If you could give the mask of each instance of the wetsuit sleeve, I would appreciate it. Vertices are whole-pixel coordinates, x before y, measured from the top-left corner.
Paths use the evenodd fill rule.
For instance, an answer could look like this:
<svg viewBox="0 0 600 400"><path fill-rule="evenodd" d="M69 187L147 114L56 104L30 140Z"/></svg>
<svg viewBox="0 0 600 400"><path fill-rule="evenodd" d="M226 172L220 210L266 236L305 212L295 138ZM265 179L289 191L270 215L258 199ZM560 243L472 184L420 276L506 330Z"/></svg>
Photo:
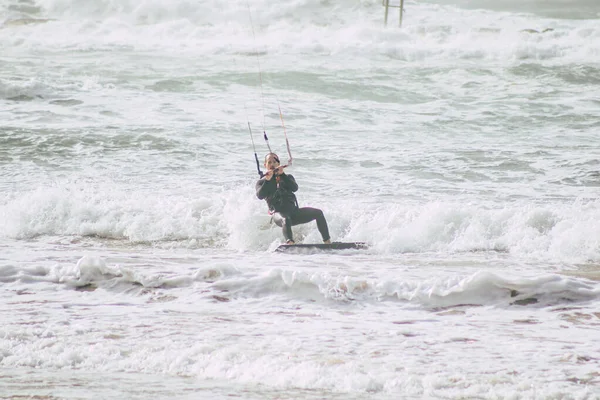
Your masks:
<svg viewBox="0 0 600 400"><path fill-rule="evenodd" d="M273 194L276 190L276 183L274 179L268 181L264 178L261 179L256 182L256 194L259 199L264 199L268 197Z"/></svg>
<svg viewBox="0 0 600 400"><path fill-rule="evenodd" d="M281 177L281 181L280 186L282 182L284 187L284 188L292 192L296 192L298 190L298 186L293 175L282 174Z"/></svg>

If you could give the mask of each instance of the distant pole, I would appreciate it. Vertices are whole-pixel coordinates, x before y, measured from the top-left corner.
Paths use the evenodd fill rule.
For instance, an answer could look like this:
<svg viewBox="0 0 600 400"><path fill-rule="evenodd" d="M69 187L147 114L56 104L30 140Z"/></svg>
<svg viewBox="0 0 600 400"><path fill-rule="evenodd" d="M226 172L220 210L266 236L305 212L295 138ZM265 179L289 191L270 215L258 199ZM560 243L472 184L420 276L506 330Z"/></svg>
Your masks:
<svg viewBox="0 0 600 400"><path fill-rule="evenodd" d="M403 8L404 0L400 0L399 15L399 24L400 28L402 26L403 12ZM388 0L387 0L388 2L390 1Z"/></svg>
<svg viewBox="0 0 600 400"><path fill-rule="evenodd" d="M385 0L385 10L384 25L387 26L388 16L389 4L389 0Z"/></svg>

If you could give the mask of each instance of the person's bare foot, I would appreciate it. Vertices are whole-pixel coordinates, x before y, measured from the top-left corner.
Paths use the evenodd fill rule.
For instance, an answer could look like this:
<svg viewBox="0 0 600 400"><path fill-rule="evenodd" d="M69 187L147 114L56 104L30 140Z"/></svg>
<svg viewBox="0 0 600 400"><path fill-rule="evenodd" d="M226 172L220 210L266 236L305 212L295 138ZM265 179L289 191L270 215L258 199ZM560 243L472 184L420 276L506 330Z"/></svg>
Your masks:
<svg viewBox="0 0 600 400"><path fill-rule="evenodd" d="M286 243L286 245L293 245L296 243L292 240L287 240Z"/></svg>
<svg viewBox="0 0 600 400"><path fill-rule="evenodd" d="M331 240L329 239L327 240L326 241L325 239L324 244L331 244Z"/></svg>

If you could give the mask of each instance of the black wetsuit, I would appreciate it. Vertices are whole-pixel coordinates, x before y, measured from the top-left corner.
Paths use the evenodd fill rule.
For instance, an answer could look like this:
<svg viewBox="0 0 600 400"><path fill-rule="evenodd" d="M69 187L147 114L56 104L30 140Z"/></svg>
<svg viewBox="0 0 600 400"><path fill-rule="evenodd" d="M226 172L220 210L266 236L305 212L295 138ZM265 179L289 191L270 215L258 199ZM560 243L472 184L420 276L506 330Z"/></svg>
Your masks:
<svg viewBox="0 0 600 400"><path fill-rule="evenodd" d="M256 184L256 193L258 198L266 200L275 223L282 228L285 239L294 241L291 226L307 223L316 219L318 229L324 242L330 239L327 223L322 211L319 209L308 207L299 208L296 197L294 193L298 190L298 186L293 176L284 173L267 180L263 176Z"/></svg>

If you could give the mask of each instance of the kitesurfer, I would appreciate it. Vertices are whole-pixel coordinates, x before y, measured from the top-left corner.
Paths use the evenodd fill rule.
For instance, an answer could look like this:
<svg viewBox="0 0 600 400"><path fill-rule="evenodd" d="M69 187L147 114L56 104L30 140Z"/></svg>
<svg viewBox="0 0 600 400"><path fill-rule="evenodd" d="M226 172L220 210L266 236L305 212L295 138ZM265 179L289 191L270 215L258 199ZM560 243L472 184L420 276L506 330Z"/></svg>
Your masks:
<svg viewBox="0 0 600 400"><path fill-rule="evenodd" d="M327 223L322 210L310 207L299 207L296 197L294 193L298 190L298 186L293 176L284 172L284 166L281 167L279 157L274 153L270 153L265 156L264 165L267 171L256 184L256 192L258 199L264 199L267 203L274 222L282 228L286 244L294 244L292 226L306 223L315 220L319 231L325 244L330 244L331 242Z"/></svg>

